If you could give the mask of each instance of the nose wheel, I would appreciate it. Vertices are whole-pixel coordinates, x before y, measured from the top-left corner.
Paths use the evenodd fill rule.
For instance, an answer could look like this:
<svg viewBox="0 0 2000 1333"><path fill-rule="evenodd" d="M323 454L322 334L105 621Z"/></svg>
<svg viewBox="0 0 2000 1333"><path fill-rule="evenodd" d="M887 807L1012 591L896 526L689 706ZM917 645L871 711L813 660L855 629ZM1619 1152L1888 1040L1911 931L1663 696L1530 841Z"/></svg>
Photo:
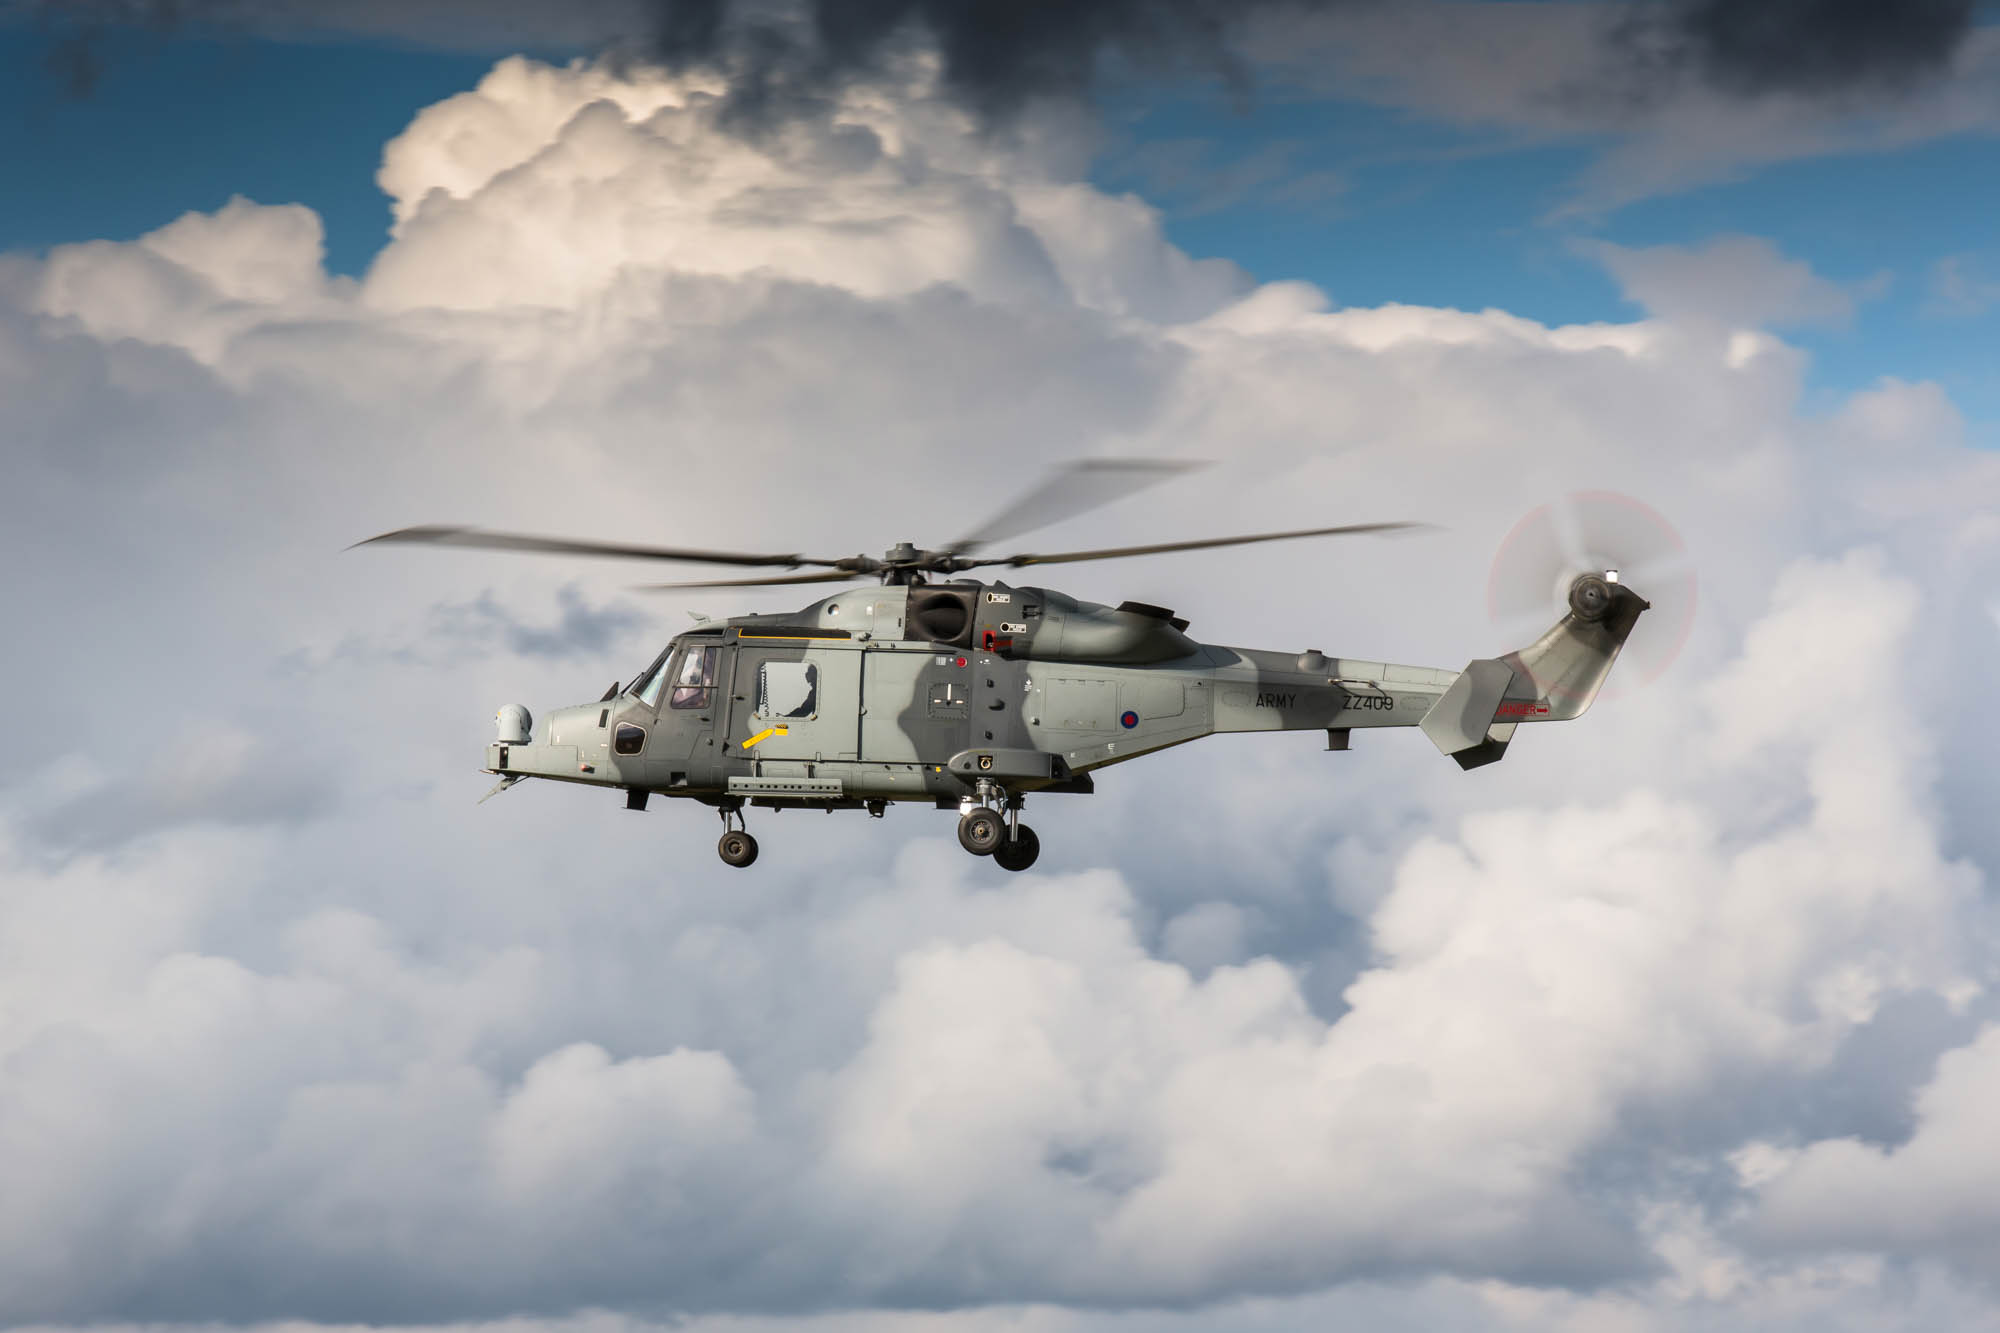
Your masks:
<svg viewBox="0 0 2000 1333"><path fill-rule="evenodd" d="M735 868L745 868L755 862L759 853L759 846L755 838L742 825L742 815L739 807L734 810L726 808L720 812L726 828L718 843L718 854L725 863Z"/></svg>

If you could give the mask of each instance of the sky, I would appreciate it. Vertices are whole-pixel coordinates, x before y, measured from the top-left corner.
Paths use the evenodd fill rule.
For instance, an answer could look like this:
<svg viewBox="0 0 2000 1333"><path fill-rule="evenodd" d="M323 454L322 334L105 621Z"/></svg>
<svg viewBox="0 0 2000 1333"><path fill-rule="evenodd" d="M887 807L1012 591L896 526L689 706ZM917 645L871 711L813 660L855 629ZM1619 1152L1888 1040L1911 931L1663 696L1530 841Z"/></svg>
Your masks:
<svg viewBox="0 0 2000 1333"><path fill-rule="evenodd" d="M1981 703L2000 634L2000 391L1987 354L2000 327L2000 14L1964 3L1050 3L122 3L0 8L0 460L13 761L0 778L0 1323L10 1327L593 1330L2000 1329L2000 1004L1994 960L2000 724ZM1524 732L1502 763L1464 774L1407 731L1326 753L1315 735L1216 738L1101 774L1097 795L1031 801L1043 859L1014 877L960 852L947 814L756 815L757 866L723 867L709 812L533 782L477 805L493 709L592 700L697 615L795 607L798 595L634 592L659 570L473 552L343 548L383 529L442 521L701 546L841 552L950 541L1044 469L1093 455L1203 460L1209 466L1032 539L1070 547L1407 518L1430 535L1074 566L1053 587L1174 607L1203 641L1455 666L1506 648L1486 588L1522 515L1573 491L1635 496L1684 540L1700 591L1686 639L1642 620L1625 678L1581 721Z"/></svg>

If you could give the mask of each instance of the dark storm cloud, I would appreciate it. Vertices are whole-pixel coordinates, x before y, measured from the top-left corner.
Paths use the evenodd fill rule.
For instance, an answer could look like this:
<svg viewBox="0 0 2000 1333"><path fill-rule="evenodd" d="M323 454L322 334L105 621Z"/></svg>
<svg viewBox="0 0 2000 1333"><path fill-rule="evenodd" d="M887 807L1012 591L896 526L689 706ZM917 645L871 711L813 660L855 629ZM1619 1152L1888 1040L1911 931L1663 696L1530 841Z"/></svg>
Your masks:
<svg viewBox="0 0 2000 1333"><path fill-rule="evenodd" d="M171 33L210 30L237 35L283 35L319 31L390 35L478 50L520 43L570 45L674 66L717 66L732 76L738 108L755 113L806 101L869 71L913 40L933 42L942 56L944 84L962 102L990 116L1006 115L1036 96L1077 96L1089 91L1106 56L1152 71L1216 75L1240 84L1247 76L1232 43L1245 24L1260 12L1325 9L1341 0L790 0L775 5L744 0L610 0L565 4L507 0L482 5L473 0L331 0L323 4L229 0L0 0L0 16L27 14L50 38L45 63L73 92L88 93L103 74L102 38L114 29Z"/></svg>
<svg viewBox="0 0 2000 1333"><path fill-rule="evenodd" d="M1754 4L1716 0L1698 0L1684 7L1680 25L1712 78L1727 86L1815 92L1868 83L1903 84L1942 69L1971 28L1972 0L1767 0Z"/></svg>
<svg viewBox="0 0 2000 1333"><path fill-rule="evenodd" d="M1679 0L1671 4L1635 10L1630 21L1619 30L1618 43L1665 67L1691 69L1720 90L1745 97L1775 92L1814 95L1903 90L1944 69L1972 28L1973 0Z"/></svg>
<svg viewBox="0 0 2000 1333"><path fill-rule="evenodd" d="M1253 72L1237 41L1252 22L1269 26L1331 10L1394 8L1389 0L776 0L580 0L562 5L545 0L325 0L268 0L0 0L0 17L27 15L47 35L46 65L72 92L87 93L103 75L102 37L114 30L286 37L318 33L392 37L463 49L572 48L675 67L714 67L729 75L737 119L757 122L816 105L830 92L917 44L932 45L941 56L943 85L956 99L990 120L1004 118L1039 97L1075 98L1089 94L1109 67L1163 75L1219 79L1239 93L1250 89ZM1973 0L1661 0L1627 7L1627 19L1614 25L1608 58L1625 79L1690 71L1725 92L1747 97L1774 91L1819 95L1900 90L1944 68L1972 28Z"/></svg>
<svg viewBox="0 0 2000 1333"><path fill-rule="evenodd" d="M807 85L833 83L866 71L912 36L933 40L942 58L944 84L959 100L988 116L1001 116L1040 96L1075 97L1090 91L1107 56L1149 71L1214 75L1240 87L1248 76L1233 43L1247 21L1262 12L1326 9L1333 0L992 0L807 0L796 37L777 26L755 27L748 68L764 75L786 68ZM667 0L656 7L655 48L667 59L708 60L727 55L734 25L729 0Z"/></svg>

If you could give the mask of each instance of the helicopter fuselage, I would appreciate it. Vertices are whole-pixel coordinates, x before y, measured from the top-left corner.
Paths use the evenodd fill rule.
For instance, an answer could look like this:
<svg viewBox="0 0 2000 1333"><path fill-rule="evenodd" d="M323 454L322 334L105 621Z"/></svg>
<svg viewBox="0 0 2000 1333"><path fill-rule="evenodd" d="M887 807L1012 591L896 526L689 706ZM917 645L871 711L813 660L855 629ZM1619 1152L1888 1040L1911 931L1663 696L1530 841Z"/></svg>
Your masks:
<svg viewBox="0 0 2000 1333"><path fill-rule="evenodd" d="M1612 623L1569 615L1530 650L1456 671L1290 651L1263 651L1202 644L1167 609L1128 602L1116 608L1082 602L1050 589L963 582L852 588L792 614L739 617L682 633L638 678L595 703L562 709L489 745L485 768L507 780L530 776L624 789L636 809L652 794L691 798L735 812L744 806L881 810L898 800L1018 810L1022 796L1038 792L1089 793L1093 771L1219 732L1326 730L1330 749L1344 749L1352 730L1417 725L1468 768L1500 758L1517 723L1575 716L1583 710L1644 603L1627 589L1615 589Z"/></svg>

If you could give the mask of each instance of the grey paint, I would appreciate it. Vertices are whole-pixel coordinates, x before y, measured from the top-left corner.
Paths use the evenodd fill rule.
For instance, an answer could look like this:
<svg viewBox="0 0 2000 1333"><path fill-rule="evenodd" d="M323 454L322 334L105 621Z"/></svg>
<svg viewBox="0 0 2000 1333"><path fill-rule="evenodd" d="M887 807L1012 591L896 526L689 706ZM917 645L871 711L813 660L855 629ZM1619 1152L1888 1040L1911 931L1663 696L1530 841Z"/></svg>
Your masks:
<svg viewBox="0 0 2000 1333"><path fill-rule="evenodd" d="M1494 660L1474 660L1419 722L1420 727L1443 754L1452 755L1479 745L1485 741L1503 699L1514 685L1517 673L1506 663Z"/></svg>
<svg viewBox="0 0 2000 1333"><path fill-rule="evenodd" d="M1501 659L1474 661L1461 671L1295 652L1202 645L1151 609L1108 609L1049 590L994 584L918 585L916 593L973 594L973 616L955 644L905 637L910 587L853 588L789 615L742 617L680 636L666 669L673 672L685 651L708 644L719 648L717 683L706 708L673 709L671 682L653 707L631 694L549 713L537 744L489 746L488 771L687 796L730 809L748 801L807 805L916 799L955 804L989 781L1010 797L1076 783L1077 776L1220 732L1328 730L1335 745L1353 728L1419 727L1467 768L1498 760L1520 723L1573 718L1587 709L1646 603L1626 587L1570 613L1534 643ZM616 756L610 742L620 723L645 728L645 751L637 756ZM816 684L809 709L799 683L808 668ZM760 679L769 686L770 706L758 711Z"/></svg>

